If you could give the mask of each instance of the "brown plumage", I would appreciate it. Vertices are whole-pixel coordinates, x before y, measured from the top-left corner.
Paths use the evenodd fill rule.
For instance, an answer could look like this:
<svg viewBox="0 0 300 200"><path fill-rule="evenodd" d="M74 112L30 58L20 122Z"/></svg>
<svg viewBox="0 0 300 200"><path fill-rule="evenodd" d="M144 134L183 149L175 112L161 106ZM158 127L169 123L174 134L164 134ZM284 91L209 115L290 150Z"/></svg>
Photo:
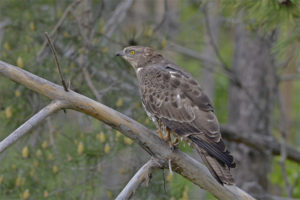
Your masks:
<svg viewBox="0 0 300 200"><path fill-rule="evenodd" d="M131 46L116 54L121 56L131 64L135 70L137 75L143 105L148 115L157 125L162 132L169 130L177 137L183 137L191 141L193 147L197 149L202 159L207 166L211 173L220 184L233 184L234 182L230 172L230 168L236 167L233 158L227 150L222 140L218 121L215 115L212 104L207 96L202 90L197 81L188 73L171 62L163 58L163 56L157 53L148 47L135 46Z"/></svg>

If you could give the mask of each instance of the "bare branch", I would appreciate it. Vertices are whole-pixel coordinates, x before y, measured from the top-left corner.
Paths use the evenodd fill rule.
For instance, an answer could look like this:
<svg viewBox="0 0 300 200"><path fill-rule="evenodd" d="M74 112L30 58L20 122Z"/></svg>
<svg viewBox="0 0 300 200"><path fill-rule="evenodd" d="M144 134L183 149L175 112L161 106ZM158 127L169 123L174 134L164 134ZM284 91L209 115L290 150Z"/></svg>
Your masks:
<svg viewBox="0 0 300 200"><path fill-rule="evenodd" d="M193 50L180 45L170 41L167 43L170 50L172 50L185 55L201 61L204 61L214 66L220 66L221 64L215 60L208 57L200 53ZM209 68L207 69L212 71L210 72L214 72L215 69Z"/></svg>
<svg viewBox="0 0 300 200"><path fill-rule="evenodd" d="M203 10L204 16L204 20L206 28L209 38L210 43L214 50L216 55L218 58L222 66L226 72L231 73L233 72L231 70L222 57L216 44L214 40L213 35L211 31L209 20L206 9L207 5L206 3L206 7L205 5Z"/></svg>
<svg viewBox="0 0 300 200"><path fill-rule="evenodd" d="M61 101L53 101L48 105L41 110L36 114L33 116L18 128L12 133L0 142L0 152L2 152L23 136L28 133L40 124L45 119L50 115L63 108L66 104Z"/></svg>
<svg viewBox="0 0 300 200"><path fill-rule="evenodd" d="M60 65L58 61L57 55L53 44L49 37L48 33L46 32L45 31L45 35L47 39L48 43L53 54L55 59L56 65L58 69L61 80L63 86L65 91L66 91L67 93L68 89L65 82L62 74Z"/></svg>
<svg viewBox="0 0 300 200"><path fill-rule="evenodd" d="M153 170L157 168L161 167L158 160L152 158L138 170L138 171L131 179L116 198L116 200L123 200L130 199L137 189L141 183L145 181L146 185L148 185L149 179Z"/></svg>
<svg viewBox="0 0 300 200"><path fill-rule="evenodd" d="M225 125L224 124L221 128L222 136L226 139L230 141L234 141L238 143L242 143L255 149L260 151L264 151L268 150L274 155L280 155L281 151L281 146L280 142L275 139L274 137L270 136L266 136L262 137L259 135L255 133L243 133L239 132L232 127ZM298 163L300 163L300 152L295 148L287 144L286 149L286 155L288 159Z"/></svg>
<svg viewBox="0 0 300 200"><path fill-rule="evenodd" d="M67 92L66 93L62 87L19 68L4 62L0 60L0 74L37 92L52 99L61 101L65 103L64 109L70 108L89 115L101 121L122 132L122 133L136 142L151 155L158 159L164 168L168 168L168 160L172 159L172 170L183 176L195 184L213 194L216 198L224 200L245 199L255 199L239 189L235 186L223 186L216 181L209 172L207 168L197 161L186 154L178 150L174 152L170 149L168 144L162 140L154 133L134 120L106 106L87 97L72 91Z"/></svg>
<svg viewBox="0 0 300 200"><path fill-rule="evenodd" d="M153 29L153 32L156 32L160 29L167 19L169 10L169 8L167 0L164 0L164 13L162 18L160 22L156 25L155 26Z"/></svg>
<svg viewBox="0 0 300 200"><path fill-rule="evenodd" d="M280 77L280 81L289 81L300 80L300 73L296 73L294 74L285 74Z"/></svg>
<svg viewBox="0 0 300 200"><path fill-rule="evenodd" d="M94 85L92 81L89 73L87 69L88 68L83 68L82 70L83 74L88 86L96 98L98 102L99 100L99 103L102 99L102 97Z"/></svg>
<svg viewBox="0 0 300 200"><path fill-rule="evenodd" d="M121 1L117 8L115 10L111 17L110 17L108 21L104 26L104 32L107 37L111 37L112 35L122 22L126 16L128 10L131 6L133 2L133 0L123 0L125 1Z"/></svg>

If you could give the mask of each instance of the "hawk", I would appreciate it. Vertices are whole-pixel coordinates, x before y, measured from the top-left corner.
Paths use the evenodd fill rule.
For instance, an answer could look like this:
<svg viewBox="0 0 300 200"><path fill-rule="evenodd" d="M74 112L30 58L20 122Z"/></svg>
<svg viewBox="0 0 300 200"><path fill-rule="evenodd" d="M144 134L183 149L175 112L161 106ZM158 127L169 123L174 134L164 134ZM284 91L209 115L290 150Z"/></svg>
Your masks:
<svg viewBox="0 0 300 200"><path fill-rule="evenodd" d="M130 46L117 53L117 56L121 56L131 64L135 71L138 79L139 87L143 106L147 114L157 126L161 138L168 142L172 149L178 140L172 142L170 135L171 134L177 138L184 138L189 141L199 154L211 173L220 184L234 184L234 181L230 173L230 169L235 167L233 156L227 151L221 136L220 129L218 121L214 113L214 109L211 102L206 94L204 93L199 84L190 74L179 67L175 64L167 60L161 55L149 47L135 46Z"/></svg>

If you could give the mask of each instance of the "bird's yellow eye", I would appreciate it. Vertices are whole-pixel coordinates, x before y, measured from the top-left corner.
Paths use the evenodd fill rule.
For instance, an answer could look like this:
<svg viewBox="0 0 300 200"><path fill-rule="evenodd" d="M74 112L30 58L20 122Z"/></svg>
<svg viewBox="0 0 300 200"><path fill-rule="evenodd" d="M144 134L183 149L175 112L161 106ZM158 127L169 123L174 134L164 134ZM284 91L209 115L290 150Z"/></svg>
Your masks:
<svg viewBox="0 0 300 200"><path fill-rule="evenodd" d="M135 53L135 51L133 50L129 52L131 53L129 54L134 55Z"/></svg>

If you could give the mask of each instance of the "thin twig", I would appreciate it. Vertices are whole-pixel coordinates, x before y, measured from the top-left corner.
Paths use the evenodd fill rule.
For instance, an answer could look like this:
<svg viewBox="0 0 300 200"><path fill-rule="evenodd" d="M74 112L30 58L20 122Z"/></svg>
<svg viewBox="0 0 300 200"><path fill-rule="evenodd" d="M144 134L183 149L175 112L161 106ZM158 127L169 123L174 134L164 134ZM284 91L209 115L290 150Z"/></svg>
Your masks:
<svg viewBox="0 0 300 200"><path fill-rule="evenodd" d="M102 95L100 95L100 94L93 83L89 73L87 69L88 68L83 68L82 70L83 74L88 86L94 95L96 97L97 101L101 101L102 99Z"/></svg>
<svg viewBox="0 0 300 200"><path fill-rule="evenodd" d="M165 174L165 170L163 168L163 184L164 192L166 193L167 192L166 189L166 185Z"/></svg>
<svg viewBox="0 0 300 200"><path fill-rule="evenodd" d="M58 69L61 80L63 86L65 91L68 92L68 89L65 82L62 74L60 65L58 61L57 55L53 44L49 37L48 33L46 32L45 31L45 35L47 39L48 43L55 58L56 65Z"/></svg>

